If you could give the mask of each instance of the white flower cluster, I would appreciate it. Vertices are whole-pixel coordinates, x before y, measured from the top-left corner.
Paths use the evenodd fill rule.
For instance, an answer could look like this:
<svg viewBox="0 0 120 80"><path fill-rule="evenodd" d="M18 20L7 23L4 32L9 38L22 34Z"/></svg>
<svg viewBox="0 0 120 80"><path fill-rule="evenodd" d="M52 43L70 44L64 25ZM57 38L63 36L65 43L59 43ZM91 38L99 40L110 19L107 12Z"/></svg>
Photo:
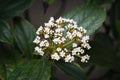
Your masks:
<svg viewBox="0 0 120 80"><path fill-rule="evenodd" d="M91 48L88 42L89 42L89 36L87 35L86 34L87 31L82 27L78 27L76 22L71 19L67 19L60 17L60 18L56 20L52 17L51 17L49 21L49 22L44 24L44 27L40 26L37 31L36 33L37 35L34 41L33 41L37 46L35 48L35 52L36 50L39 54L39 55L43 56L43 55L48 53L49 58L53 59L58 61L58 60L62 59L66 62L73 62L75 60L75 56L79 56L81 58L81 62L86 62L88 61L90 56L84 53L86 48L87 49L89 50Z"/></svg>

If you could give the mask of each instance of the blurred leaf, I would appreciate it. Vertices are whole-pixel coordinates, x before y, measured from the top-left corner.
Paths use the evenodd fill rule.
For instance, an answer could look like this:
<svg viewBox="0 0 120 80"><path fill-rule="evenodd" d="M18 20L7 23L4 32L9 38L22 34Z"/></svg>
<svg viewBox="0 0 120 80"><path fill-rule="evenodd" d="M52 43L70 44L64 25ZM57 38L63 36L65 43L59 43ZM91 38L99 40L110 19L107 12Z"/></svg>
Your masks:
<svg viewBox="0 0 120 80"><path fill-rule="evenodd" d="M120 18L119 20L115 20L114 30L115 28L116 30L117 31L113 33L117 34L117 37L120 38Z"/></svg>
<svg viewBox="0 0 120 80"><path fill-rule="evenodd" d="M74 58L76 58L75 61L75 62L81 66L83 68L84 68L90 65L89 63L85 63L81 62L81 58L77 57Z"/></svg>
<svg viewBox="0 0 120 80"><path fill-rule="evenodd" d="M88 2L86 3L93 4L101 5L111 3L115 0L85 0Z"/></svg>
<svg viewBox="0 0 120 80"><path fill-rule="evenodd" d="M5 68L4 64L0 64L0 80L4 80L4 79L6 75Z"/></svg>
<svg viewBox="0 0 120 80"><path fill-rule="evenodd" d="M20 55L17 53L14 52L17 50L13 50L10 45L6 44L0 43L0 63L4 63L7 64L13 62L13 63L18 61L16 60L19 59ZM19 55L19 56L18 57L18 55Z"/></svg>
<svg viewBox="0 0 120 80"><path fill-rule="evenodd" d="M1 43L0 44L0 74L2 78L4 79L2 80L7 80L5 79L8 73L8 69L7 71L8 67L10 69L14 69L18 64L22 63L22 57L21 56L15 49L11 48L11 46L7 44ZM7 66L7 67L6 68L6 66ZM2 74L3 75L1 75L1 74Z"/></svg>
<svg viewBox="0 0 120 80"><path fill-rule="evenodd" d="M4 18L5 19L13 17L20 14L21 13L27 9L31 6L34 0L0 0L0 18Z"/></svg>
<svg viewBox="0 0 120 80"><path fill-rule="evenodd" d="M50 62L49 62L45 60L32 60L24 64L22 64L22 65L17 67L11 74L10 76L9 74L8 80L49 80L51 75L50 76L51 70L51 66Z"/></svg>
<svg viewBox="0 0 120 80"><path fill-rule="evenodd" d="M2 20L0 20L0 41L6 43L12 43L13 41L12 34L10 28L10 27L6 21Z"/></svg>
<svg viewBox="0 0 120 80"><path fill-rule="evenodd" d="M85 75L81 67L71 63L67 63L60 61L62 62L58 61L60 62L56 62L57 67L65 73L74 78L77 80L87 80Z"/></svg>
<svg viewBox="0 0 120 80"><path fill-rule="evenodd" d="M42 0L45 2L49 5L53 3L55 0Z"/></svg>
<svg viewBox="0 0 120 80"><path fill-rule="evenodd" d="M88 5L84 5L80 6L67 13L64 17L69 18L75 20L78 24L78 26L82 26L83 27L87 30L87 34L91 35L89 34L91 34L101 26L104 21L106 17L106 14L104 8L98 6Z"/></svg>
<svg viewBox="0 0 120 80"><path fill-rule="evenodd" d="M59 80L55 77L51 77L50 80Z"/></svg>
<svg viewBox="0 0 120 80"><path fill-rule="evenodd" d="M47 12L49 5L52 5L50 4L54 3L55 0L43 0L43 2L44 14Z"/></svg>
<svg viewBox="0 0 120 80"><path fill-rule="evenodd" d="M98 33L100 34L96 34L93 41L91 41L91 47L92 47L88 52L88 53L91 57L89 62L94 64L97 65L105 67L114 67L115 66L115 62L114 64L116 57L114 46L112 41L110 37L102 33Z"/></svg>
<svg viewBox="0 0 120 80"><path fill-rule="evenodd" d="M119 6L120 4L120 0L116 0L112 5L110 12L110 19L111 23L110 21L111 24L114 36L116 39L120 39L120 27L119 29L120 25L117 24L120 24L119 21L120 23L120 10Z"/></svg>
<svg viewBox="0 0 120 80"><path fill-rule="evenodd" d="M35 37L35 29L33 25L31 24L26 20L19 17L14 18L14 21L13 21L15 29L14 28L14 33L16 44L17 42L18 47L23 54L25 55L26 54L30 57L32 54L34 50L34 46L33 41Z"/></svg>

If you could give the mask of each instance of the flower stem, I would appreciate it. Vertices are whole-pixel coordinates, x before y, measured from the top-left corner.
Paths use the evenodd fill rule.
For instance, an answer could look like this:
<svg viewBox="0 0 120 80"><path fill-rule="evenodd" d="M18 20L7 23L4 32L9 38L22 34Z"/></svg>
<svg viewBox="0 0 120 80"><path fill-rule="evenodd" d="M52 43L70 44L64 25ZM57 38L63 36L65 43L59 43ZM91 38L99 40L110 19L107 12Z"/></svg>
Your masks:
<svg viewBox="0 0 120 80"><path fill-rule="evenodd" d="M70 41L63 45L63 48L66 47L71 44L76 40L74 39Z"/></svg>

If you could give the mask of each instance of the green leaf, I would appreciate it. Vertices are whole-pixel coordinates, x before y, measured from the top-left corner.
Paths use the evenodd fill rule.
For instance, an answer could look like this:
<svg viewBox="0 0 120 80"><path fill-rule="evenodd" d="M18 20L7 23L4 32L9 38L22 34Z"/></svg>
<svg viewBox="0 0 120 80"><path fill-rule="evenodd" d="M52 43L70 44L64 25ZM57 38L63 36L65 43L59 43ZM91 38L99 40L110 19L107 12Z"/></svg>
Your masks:
<svg viewBox="0 0 120 80"><path fill-rule="evenodd" d="M59 80L55 77L51 77L50 80Z"/></svg>
<svg viewBox="0 0 120 80"><path fill-rule="evenodd" d="M6 43L12 43L13 41L12 34L10 28L10 27L6 21L2 20L0 20L0 41Z"/></svg>
<svg viewBox="0 0 120 80"><path fill-rule="evenodd" d="M120 24L119 26L120 22L120 10L119 6L120 4L120 0L116 0L112 5L110 12L110 21L112 22L110 22L113 32L113 34L116 39L120 39Z"/></svg>
<svg viewBox="0 0 120 80"><path fill-rule="evenodd" d="M66 63L61 61L62 62L56 62L57 67L64 72L70 76L76 79L77 80L87 80L85 75L81 67L75 64L70 63Z"/></svg>
<svg viewBox="0 0 120 80"><path fill-rule="evenodd" d="M6 44L0 43L0 63L5 63L5 64L13 62L14 62L18 61L16 59L18 58L14 52L13 51L10 45ZM19 57L20 57L20 56L19 55Z"/></svg>
<svg viewBox="0 0 120 80"><path fill-rule="evenodd" d="M2 77L2 80L7 80L5 79L8 73L8 69L7 71L8 67L10 69L14 69L16 66L17 65L21 63L22 63L22 59L21 54L18 53L15 49L11 48L11 46L7 44L0 43L0 74L1 76L0 77Z"/></svg>
<svg viewBox="0 0 120 80"><path fill-rule="evenodd" d="M16 43L18 46L18 47L23 54L25 55L26 54L30 57L32 54L34 50L34 46L33 41L35 38L35 29L33 25L31 24L26 20L19 17L18 17L14 18L14 19L13 23L15 28L14 30L14 34Z"/></svg>
<svg viewBox="0 0 120 80"><path fill-rule="evenodd" d="M105 8L99 7L101 6L87 5L84 5L80 6L67 13L64 17L72 19L76 21L78 25L78 26L82 26L83 27L87 30L87 34L91 35L89 34L91 34L101 26L104 21L106 17L106 13L104 9Z"/></svg>
<svg viewBox="0 0 120 80"><path fill-rule="evenodd" d="M83 68L84 68L90 65L89 63L85 63L81 62L81 58L79 57L75 57L76 60L74 61L81 66Z"/></svg>
<svg viewBox="0 0 120 80"><path fill-rule="evenodd" d="M93 64L105 67L110 67L111 68L115 66L114 63L115 65L116 56L114 46L112 41L110 37L102 33L98 33L100 34L96 34L93 41L91 41L91 46L92 48L87 52L91 57L89 62Z"/></svg>
<svg viewBox="0 0 120 80"><path fill-rule="evenodd" d="M45 60L32 60L28 62L17 67L11 74L10 76L9 74L8 80L49 80L51 75L50 76L51 70L51 66L50 62L49 62Z"/></svg>
<svg viewBox="0 0 120 80"><path fill-rule="evenodd" d="M11 18L18 15L27 9L31 6L34 0L0 0L0 18L5 18L3 19Z"/></svg>
<svg viewBox="0 0 120 80"><path fill-rule="evenodd" d="M42 0L45 2L50 5L51 4L56 0Z"/></svg>
<svg viewBox="0 0 120 80"><path fill-rule="evenodd" d="M85 0L88 2L86 3L93 4L102 5L111 3L115 0Z"/></svg>
<svg viewBox="0 0 120 80"><path fill-rule="evenodd" d="M0 80L4 80L5 76L6 77L5 64L0 64Z"/></svg>

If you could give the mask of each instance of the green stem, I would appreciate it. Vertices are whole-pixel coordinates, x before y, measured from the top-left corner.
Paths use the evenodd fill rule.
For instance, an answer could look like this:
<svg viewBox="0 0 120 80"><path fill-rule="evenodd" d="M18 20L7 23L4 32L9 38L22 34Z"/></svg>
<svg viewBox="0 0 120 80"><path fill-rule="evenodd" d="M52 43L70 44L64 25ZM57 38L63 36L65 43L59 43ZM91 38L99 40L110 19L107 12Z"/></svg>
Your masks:
<svg viewBox="0 0 120 80"><path fill-rule="evenodd" d="M76 40L74 39L70 41L63 45L63 48L66 47L71 44Z"/></svg>

